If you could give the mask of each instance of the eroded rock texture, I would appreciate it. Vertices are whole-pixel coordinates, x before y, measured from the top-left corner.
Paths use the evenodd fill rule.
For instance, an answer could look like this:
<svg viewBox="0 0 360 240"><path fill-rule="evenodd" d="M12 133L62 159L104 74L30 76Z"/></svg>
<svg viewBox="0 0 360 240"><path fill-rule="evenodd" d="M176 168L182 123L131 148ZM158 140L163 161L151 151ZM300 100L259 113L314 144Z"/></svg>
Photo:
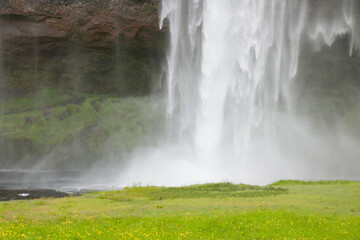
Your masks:
<svg viewBox="0 0 360 240"><path fill-rule="evenodd" d="M111 92L123 95L147 94L152 88L153 80L159 78L161 62L163 58L166 41L166 30L159 31L158 16L159 0L141 1L135 0L4 0L0 4L0 40L2 72L2 80L1 84L2 96L12 96L27 93L40 87L53 87L68 88L85 92L106 93Z"/></svg>

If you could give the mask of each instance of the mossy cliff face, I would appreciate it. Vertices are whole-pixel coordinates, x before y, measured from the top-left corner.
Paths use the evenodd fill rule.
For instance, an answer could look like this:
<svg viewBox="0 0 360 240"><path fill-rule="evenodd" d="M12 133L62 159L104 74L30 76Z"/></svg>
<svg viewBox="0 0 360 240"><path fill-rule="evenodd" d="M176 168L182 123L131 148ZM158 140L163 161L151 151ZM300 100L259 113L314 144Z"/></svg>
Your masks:
<svg viewBox="0 0 360 240"><path fill-rule="evenodd" d="M0 168L31 168L40 163L42 168L51 169L69 169L78 168L83 169L89 167L100 159L105 165L106 159L124 163L135 148L143 146L149 146L155 143L154 139L158 138L164 125L163 108L161 102L156 96L130 97L118 97L114 95L100 95L88 94L60 89L44 89L31 93L24 97L20 97L9 100L1 100L0 105L4 114L0 114ZM110 159L111 155L116 157Z"/></svg>
<svg viewBox="0 0 360 240"><path fill-rule="evenodd" d="M85 168L100 159L102 160L111 154L121 161L137 147L147 145L152 137L159 134L163 119L161 108L150 94L159 84L168 36L167 25L160 31L158 16L159 0L0 0L0 168L30 168L41 162L43 168Z"/></svg>
<svg viewBox="0 0 360 240"><path fill-rule="evenodd" d="M158 15L159 1L113 0L44 0L40 1L30 0L5 0L0 2L0 33L3 79L0 88L3 95L15 95L27 93L42 87L59 87L86 92L103 93L114 92L123 95L142 95L147 93L152 89L153 79L159 79L161 62L163 61L167 35L167 29L159 30Z"/></svg>

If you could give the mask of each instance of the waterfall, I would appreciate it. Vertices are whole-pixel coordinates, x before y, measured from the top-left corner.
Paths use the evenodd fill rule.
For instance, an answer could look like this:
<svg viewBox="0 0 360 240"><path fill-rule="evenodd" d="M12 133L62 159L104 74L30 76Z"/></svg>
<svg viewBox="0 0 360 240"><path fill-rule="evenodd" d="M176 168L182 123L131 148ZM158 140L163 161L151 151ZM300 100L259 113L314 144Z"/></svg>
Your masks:
<svg viewBox="0 0 360 240"><path fill-rule="evenodd" d="M296 75L300 38L305 22L307 1L224 1L208 0L206 1L163 1L163 7L162 18L168 17L170 21L171 35L171 48L168 58L169 67L168 86L168 107L169 117L172 118L176 107L180 112L180 135L183 131L192 133L191 139L194 143L200 158L207 159L215 154L224 142L224 137L233 139L225 144L232 144L232 150L244 160L253 134L264 122L268 122L266 127L271 127L272 115L279 104L287 104L289 81Z"/></svg>
<svg viewBox="0 0 360 240"><path fill-rule="evenodd" d="M283 178L335 178L349 176L347 170L340 171L335 155L352 160L342 163L347 169L358 168L359 151L352 152L349 144L343 143L337 136L329 140L324 137L315 136L296 115L292 85L297 75L302 43L306 42L311 44L315 50L320 50L322 46L331 46L338 36L350 34L349 55L353 55L360 46L358 16L360 8L357 0L314 1L300 0L220 0L163 0L160 18L160 28L164 26L164 20L168 19L171 37L167 59L167 112L170 137L165 147L161 147L145 157L150 164L144 162L133 167L134 171L143 176L135 179L164 184L172 184L166 179L177 179L176 184L183 184L193 181L231 180L253 183L265 183ZM147 170L153 173L157 177L148 177ZM353 176L358 176L359 172L352 172ZM333 170L329 171L327 166L332 166Z"/></svg>

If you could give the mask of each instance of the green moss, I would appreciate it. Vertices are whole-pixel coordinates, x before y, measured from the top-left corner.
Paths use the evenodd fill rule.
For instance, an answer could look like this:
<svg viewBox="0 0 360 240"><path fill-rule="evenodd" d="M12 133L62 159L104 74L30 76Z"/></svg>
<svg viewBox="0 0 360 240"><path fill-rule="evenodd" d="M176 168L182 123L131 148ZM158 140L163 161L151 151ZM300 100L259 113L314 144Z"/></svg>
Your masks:
<svg viewBox="0 0 360 240"><path fill-rule="evenodd" d="M71 146L75 140L82 145L78 152L88 151L91 156L92 152L94 158L109 151L116 151L118 156L129 153L137 147L143 145L151 143L151 138L146 136L154 136L161 132L162 121L161 106L156 106L156 101L149 97L114 98L112 95L97 96L54 89L43 89L23 98L19 98L3 102L6 110L4 114L0 116L0 133L4 138L13 139L26 139L36 146L43 150L44 154L48 153L55 149L67 146ZM79 100L79 98L84 99L79 103L72 103Z"/></svg>
<svg viewBox="0 0 360 240"><path fill-rule="evenodd" d="M73 98L72 96L63 92L63 90L55 89L44 89L31 93L24 97L16 98L9 100L2 100L0 104L2 105L5 113L11 113L22 112L31 110L36 109L41 109L48 108L54 105L63 103Z"/></svg>
<svg viewBox="0 0 360 240"><path fill-rule="evenodd" d="M23 70L16 69L9 73L6 73L5 76L9 76L4 80L7 82L8 90L13 92L22 93L30 92L34 90L39 88L39 86L44 86L48 85L48 83L52 82L51 85L54 85L54 80L59 79L59 74L55 72L51 71L47 71L37 70L34 67L33 69Z"/></svg>

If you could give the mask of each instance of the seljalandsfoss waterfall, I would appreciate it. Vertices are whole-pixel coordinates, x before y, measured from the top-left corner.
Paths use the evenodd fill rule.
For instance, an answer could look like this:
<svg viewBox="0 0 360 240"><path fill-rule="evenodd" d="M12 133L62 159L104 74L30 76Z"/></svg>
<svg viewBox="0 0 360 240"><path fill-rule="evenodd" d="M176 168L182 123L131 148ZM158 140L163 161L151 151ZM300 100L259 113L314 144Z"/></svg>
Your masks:
<svg viewBox="0 0 360 240"><path fill-rule="evenodd" d="M160 27L166 20L170 22L171 41L167 57L167 109L169 141L135 165L131 175L140 182L148 181L158 184L179 184L199 182L229 180L231 181L262 184L281 179L358 179L360 162L359 139L351 130L346 131L340 116L327 116L319 121L314 114L310 115L308 110L315 107L307 93L301 92L306 64L302 64L302 56L313 54L324 54L325 49L331 48L337 40L342 39L345 45L343 54L352 59L358 58L359 36L359 1L300 1L262 0L220 1L216 0L196 1L185 1L163 0ZM332 71L332 65L312 66L321 69L325 75ZM358 89L347 88L356 97L354 104L359 103ZM317 81L327 76L315 75L310 81ZM315 92L313 98L323 98ZM330 54L323 59L333 58ZM331 122L328 126L318 127Z"/></svg>
<svg viewBox="0 0 360 240"><path fill-rule="evenodd" d="M26 0L19 2L4 0L0 5L0 186L32 186L58 189L123 187L135 184L176 186L190 184L225 181L250 184L266 184L283 179L320 180L337 179L360 180L360 2L356 0L167 0L133 1L129 0L43 1L37 2Z"/></svg>

